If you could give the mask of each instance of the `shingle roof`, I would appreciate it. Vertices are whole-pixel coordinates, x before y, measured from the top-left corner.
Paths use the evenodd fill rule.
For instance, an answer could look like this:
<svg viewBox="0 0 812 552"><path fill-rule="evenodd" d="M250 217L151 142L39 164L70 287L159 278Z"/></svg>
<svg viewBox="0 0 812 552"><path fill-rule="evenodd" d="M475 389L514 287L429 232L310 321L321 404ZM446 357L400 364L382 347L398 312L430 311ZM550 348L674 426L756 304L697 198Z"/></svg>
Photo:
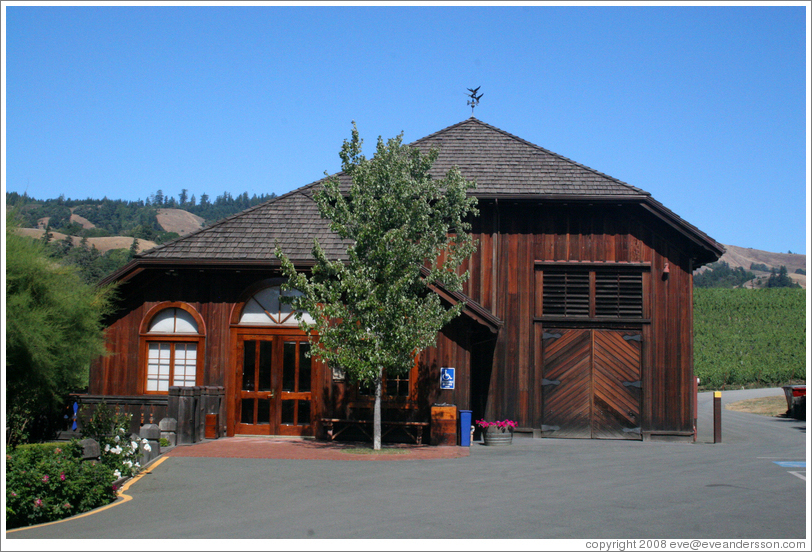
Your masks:
<svg viewBox="0 0 812 552"><path fill-rule="evenodd" d="M218 260L275 260L274 251L276 243L294 260L310 259L315 237L331 258L340 258L347 247L341 239L330 231L327 222L320 218L317 205L305 188L284 195L225 219L215 224L143 253L140 258Z"/></svg>
<svg viewBox="0 0 812 552"><path fill-rule="evenodd" d="M700 241L715 242L651 199L647 192L572 161L480 121L472 117L414 142L412 146L422 149L438 148L438 157L432 168L432 176L440 178L454 165L458 166L464 178L477 181L477 197L528 196L579 198L601 198L647 200L685 231L699 234ZM330 231L327 221L321 219L312 195L324 180L313 183L221 221L211 226L152 249L137 257L142 259L190 261L272 261L276 239L293 262L306 262L311 259L312 240L316 237L331 259L343 258L346 245ZM350 186L347 174L338 173L343 187Z"/></svg>
<svg viewBox="0 0 812 552"><path fill-rule="evenodd" d="M477 182L476 196L505 195L538 195L615 196L649 196L646 192L559 155L551 152L472 117L467 120L418 140L411 145L422 149L435 148L439 150L438 158L432 168L432 177L442 178L452 166L457 165L464 177Z"/></svg>

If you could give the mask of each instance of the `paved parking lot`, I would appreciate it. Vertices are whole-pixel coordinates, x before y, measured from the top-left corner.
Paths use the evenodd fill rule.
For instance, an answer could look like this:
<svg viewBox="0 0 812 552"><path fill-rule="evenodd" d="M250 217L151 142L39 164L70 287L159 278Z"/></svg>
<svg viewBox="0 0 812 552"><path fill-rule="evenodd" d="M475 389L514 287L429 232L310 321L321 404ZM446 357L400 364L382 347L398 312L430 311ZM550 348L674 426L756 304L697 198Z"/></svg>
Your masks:
<svg viewBox="0 0 812 552"><path fill-rule="evenodd" d="M806 537L806 423L724 411L722 444L712 445L711 394L700 394L699 444L540 439L514 439L513 447L472 446L468 456L386 462L251 458L169 457L127 490L132 500L87 517L6 534L8 539L53 538L255 538L451 538L470 539L493 538L757 538L802 539ZM723 401L774 394L776 390L724 392Z"/></svg>

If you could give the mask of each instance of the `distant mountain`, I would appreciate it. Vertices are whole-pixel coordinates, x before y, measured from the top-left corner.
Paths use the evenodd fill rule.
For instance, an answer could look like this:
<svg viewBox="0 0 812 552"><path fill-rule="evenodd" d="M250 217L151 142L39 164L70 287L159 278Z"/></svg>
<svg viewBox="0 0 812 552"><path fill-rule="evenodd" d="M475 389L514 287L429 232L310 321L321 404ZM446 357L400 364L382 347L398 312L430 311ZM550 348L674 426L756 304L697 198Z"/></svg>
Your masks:
<svg viewBox="0 0 812 552"><path fill-rule="evenodd" d="M758 281L759 277L763 284L770 275L773 268L777 271L783 266L787 267L788 276L802 287L806 289L806 275L796 274L797 269L806 270L806 254L776 253L730 245L724 245L726 253L720 258L720 262L725 262L733 269L740 267L746 271L750 271L756 276L756 280L747 282L741 286L747 288L761 287ZM706 266L699 269L695 274L705 271L709 268ZM755 264L758 268L753 268ZM768 270L763 270L764 266Z"/></svg>
<svg viewBox="0 0 812 552"><path fill-rule="evenodd" d="M751 248L747 248L730 245L724 245L726 252L720 260L727 262L733 268L740 266L746 269L750 269L751 264L763 264L769 267L775 267L786 266L790 273L794 273L796 269L806 269L806 254L784 253L774 253Z"/></svg>

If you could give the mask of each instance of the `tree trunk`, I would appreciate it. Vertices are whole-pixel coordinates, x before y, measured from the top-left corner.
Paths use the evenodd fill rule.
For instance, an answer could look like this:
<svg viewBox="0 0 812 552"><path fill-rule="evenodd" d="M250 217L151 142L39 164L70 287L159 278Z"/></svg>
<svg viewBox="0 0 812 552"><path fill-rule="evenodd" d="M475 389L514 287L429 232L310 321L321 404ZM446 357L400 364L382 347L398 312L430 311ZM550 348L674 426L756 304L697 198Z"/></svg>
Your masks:
<svg viewBox="0 0 812 552"><path fill-rule="evenodd" d="M381 450L381 409L382 387L382 369L380 366L378 370L378 375L375 381L375 398L373 412L373 450Z"/></svg>

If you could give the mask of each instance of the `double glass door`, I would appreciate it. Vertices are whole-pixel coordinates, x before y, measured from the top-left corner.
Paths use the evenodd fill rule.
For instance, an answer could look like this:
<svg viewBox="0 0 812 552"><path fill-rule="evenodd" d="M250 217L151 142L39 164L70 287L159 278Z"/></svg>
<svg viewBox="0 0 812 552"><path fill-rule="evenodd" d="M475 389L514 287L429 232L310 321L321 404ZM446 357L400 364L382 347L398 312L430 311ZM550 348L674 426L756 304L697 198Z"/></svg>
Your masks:
<svg viewBox="0 0 812 552"><path fill-rule="evenodd" d="M311 346L305 336L299 336L242 334L237 336L236 389L234 418L236 422L234 433L256 435L312 435L314 418L312 394L315 374L314 363L307 355Z"/></svg>

